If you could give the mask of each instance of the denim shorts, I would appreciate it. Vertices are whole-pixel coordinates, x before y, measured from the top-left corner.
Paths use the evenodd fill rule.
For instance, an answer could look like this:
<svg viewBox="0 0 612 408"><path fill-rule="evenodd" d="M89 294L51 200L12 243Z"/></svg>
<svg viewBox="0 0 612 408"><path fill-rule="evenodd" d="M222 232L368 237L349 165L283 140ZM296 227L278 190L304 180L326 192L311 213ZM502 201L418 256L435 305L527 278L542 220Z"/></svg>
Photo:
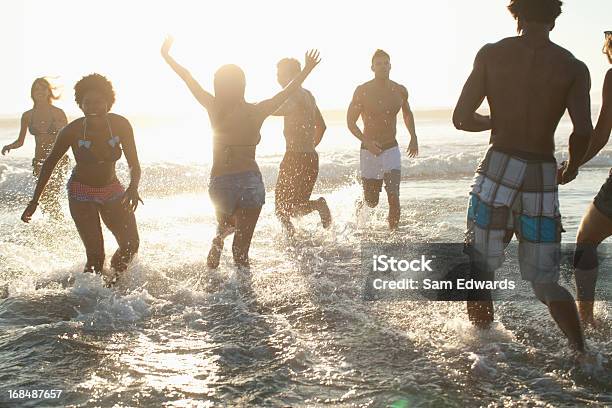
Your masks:
<svg viewBox="0 0 612 408"><path fill-rule="evenodd" d="M594 204L597 209L606 216L612 220L612 168L610 174L608 178L601 188L599 192L596 196L594 200Z"/></svg>
<svg viewBox="0 0 612 408"><path fill-rule="evenodd" d="M231 215L239 208L258 208L263 206L265 202L265 189L260 171L249 171L239 173L217 176L211 178L209 186L209 195L215 207L216 211L224 214Z"/></svg>

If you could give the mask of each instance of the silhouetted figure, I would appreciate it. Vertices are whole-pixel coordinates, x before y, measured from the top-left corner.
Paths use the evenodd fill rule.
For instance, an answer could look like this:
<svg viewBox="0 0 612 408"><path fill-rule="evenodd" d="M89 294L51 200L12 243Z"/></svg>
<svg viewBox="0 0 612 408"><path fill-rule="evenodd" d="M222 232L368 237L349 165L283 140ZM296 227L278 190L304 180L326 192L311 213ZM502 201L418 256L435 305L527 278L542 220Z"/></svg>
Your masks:
<svg viewBox="0 0 612 408"><path fill-rule="evenodd" d="M574 179L587 148L592 128L589 97L590 79L587 67L566 50L550 41L549 34L561 12L561 2L557 0L512 0L508 8L518 22L519 36L504 39L494 44L487 44L477 54L473 70L464 87L453 116L453 122L458 129L475 132L491 129L490 148L477 170L469 200L466 240L466 251L471 257L473 279L493 280L493 273L503 262L505 248L515 233L519 240L519 260L522 278L530 281L537 298L547 305L552 316L575 348L583 350L584 344L576 307L570 293L558 284L560 264L561 217L559 211L554 133L563 114L568 109L575 129L569 139L569 161L560 174L560 182L567 183ZM493 307L488 292L472 293L467 305L470 321L479 326L487 326L493 319ZM485 98L489 101L491 117L475 113Z"/></svg>
<svg viewBox="0 0 612 408"><path fill-rule="evenodd" d="M399 194L401 178L401 156L396 137L397 114L401 109L405 124L411 136L410 144L407 151L410 157L416 157L418 153L418 143L413 116L408 100L408 92L405 87L389 79L389 75L391 67L390 56L382 50L377 50L373 55L371 68L374 73L374 78L356 88L347 113L347 125L352 134L361 141L360 166L365 205L372 208L378 205L380 193L384 182L389 204L388 224L391 230L397 229L400 217L400 207ZM363 131L358 127L357 121L361 115L363 122ZM357 207L359 211L364 203L360 202Z"/></svg>
<svg viewBox="0 0 612 408"><path fill-rule="evenodd" d="M578 310L582 321L587 324L593 324L593 305L598 269L598 263L597 248L602 241L612 235L612 168L610 176L602 186L598 194L588 208L581 222L577 236L577 246L574 261L577 292L577 300ZM588 150L582 161L584 163L590 161L607 143L610 137L612 126L612 69L608 69L603 86L602 105L598 121L594 130ZM607 56L612 65L612 31L606 31L603 51Z"/></svg>
<svg viewBox="0 0 612 408"><path fill-rule="evenodd" d="M252 237L262 207L265 201L265 190L261 174L255 159L256 147L260 140L260 130L264 120L278 110L291 94L297 90L308 75L320 61L318 51L311 51L306 54L304 69L280 92L272 98L256 104L246 102L244 96L246 81L243 71L236 65L223 65L215 74L214 82L215 96L205 91L186 69L176 62L169 54L174 39L167 37L160 52L170 66L183 80L199 103L207 109L213 132L213 163L210 176L209 193L216 210L218 225L217 231L207 258L207 265L213 269L218 266L225 237L235 231L232 248L234 261L238 266L249 267L248 254Z"/></svg>
<svg viewBox="0 0 612 408"><path fill-rule="evenodd" d="M46 78L36 78L33 83L31 89L31 97L34 103L33 108L23 113L21 119L21 125L18 140L2 148L2 155L23 146L27 130L35 137L35 153L32 161L33 175L39 178L42 164L50 153L58 133L67 123L67 119L63 110L53 105L53 100L59 99L54 93L54 89ZM50 215L56 219L62 220L61 204L59 200L69 162L68 156L63 156L59 162L49 181L45 194L41 197L40 201L43 212Z"/></svg>
<svg viewBox="0 0 612 408"><path fill-rule="evenodd" d="M298 217L318 210L324 228L328 228L331 224L331 215L325 199L321 197L315 201L310 199L319 172L319 158L315 148L320 142L326 129L324 120L312 94L300 86L273 115L284 117L284 134L286 141L286 151L280 166L275 192L275 204L276 214L286 230L292 235L293 227L289 217ZM300 63L296 59L286 58L277 63L277 75L278 83L285 88L301 71Z"/></svg>
<svg viewBox="0 0 612 408"><path fill-rule="evenodd" d="M29 222L54 168L70 147L76 162L67 186L70 212L86 250L87 258L85 272L102 273L105 256L103 237L100 218L116 238L119 247L111 259L111 266L116 274L125 270L139 248L139 237L134 213L140 200L138 192L141 171L131 125L125 117L109 112L115 101L115 94L111 83L103 75L91 74L81 79L75 86L75 99L85 116L73 121L61 130L51 152L43 164L33 197L21 217L24 222ZM116 163L124 152L130 171L130 184L125 190L117 178L115 169Z"/></svg>

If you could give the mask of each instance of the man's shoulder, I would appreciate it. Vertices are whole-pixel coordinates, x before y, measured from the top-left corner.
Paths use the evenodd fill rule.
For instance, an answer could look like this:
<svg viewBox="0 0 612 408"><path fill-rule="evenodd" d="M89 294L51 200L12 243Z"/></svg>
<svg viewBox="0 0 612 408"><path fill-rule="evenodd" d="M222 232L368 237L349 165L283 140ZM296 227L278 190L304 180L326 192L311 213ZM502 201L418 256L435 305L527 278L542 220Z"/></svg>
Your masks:
<svg viewBox="0 0 612 408"><path fill-rule="evenodd" d="M356 91L366 91L371 88L374 83L374 80L372 79L361 84L356 87Z"/></svg>
<svg viewBox="0 0 612 408"><path fill-rule="evenodd" d="M393 89L398 91L404 95L407 96L408 94L407 88L403 85L392 80L390 80L392 88Z"/></svg>

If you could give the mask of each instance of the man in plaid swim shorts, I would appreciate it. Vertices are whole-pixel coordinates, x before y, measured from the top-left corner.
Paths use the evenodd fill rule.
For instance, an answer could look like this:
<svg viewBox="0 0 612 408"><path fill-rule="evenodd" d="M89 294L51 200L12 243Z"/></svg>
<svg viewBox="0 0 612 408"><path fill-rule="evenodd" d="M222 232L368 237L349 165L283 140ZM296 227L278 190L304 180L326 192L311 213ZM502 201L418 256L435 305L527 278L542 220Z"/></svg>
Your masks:
<svg viewBox="0 0 612 408"><path fill-rule="evenodd" d="M468 212L468 230L466 238L466 246L473 261L479 265L480 269L494 271L504 262L504 249L515 233L519 239L520 267L522 278L527 281L546 283L559 281L559 273L561 226L556 178L556 163L553 157L524 159L492 148L488 152L476 172L470 196Z"/></svg>
<svg viewBox="0 0 612 408"><path fill-rule="evenodd" d="M507 38L493 44L487 44L477 54L472 72L465 85L453 115L453 122L457 129L473 132L491 130L490 148L477 170L470 195L465 250L471 260L471 279L479 281L494 281L494 272L503 262L505 248L515 234L519 241L519 262L522 278L530 282L537 298L547 306L553 318L576 350L584 352L582 331L573 297L567 290L558 284L560 255L561 225L556 183L568 183L576 177L581 160L587 149L592 129L590 113L590 76L587 67L568 51L550 41L549 34L561 12L561 0L543 0L539 1L511 0L508 8L517 21L519 36ZM467 309L469 318L477 327L487 328L493 320L493 306L489 290L468 291ZM569 160L558 172L554 156L556 127L567 108L575 129L569 139ZM475 113L486 97L491 114L486 116Z"/></svg>

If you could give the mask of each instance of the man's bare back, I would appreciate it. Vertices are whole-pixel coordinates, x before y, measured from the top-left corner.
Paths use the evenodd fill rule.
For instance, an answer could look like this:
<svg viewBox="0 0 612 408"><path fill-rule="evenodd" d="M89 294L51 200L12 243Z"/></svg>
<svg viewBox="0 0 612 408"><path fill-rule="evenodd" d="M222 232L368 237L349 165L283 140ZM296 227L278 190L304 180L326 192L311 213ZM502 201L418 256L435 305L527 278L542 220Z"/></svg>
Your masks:
<svg viewBox="0 0 612 408"><path fill-rule="evenodd" d="M532 153L551 156L554 152L554 132L567 107L574 123L575 131L581 134L589 132L590 121L589 96L590 82L588 70L584 64L563 48L549 41L536 44L523 37L514 37L504 39L494 44L486 44L477 55L473 71L465 87L453 118L457 126L474 112L486 96L491 110L491 144L495 147L520 152Z"/></svg>
<svg viewBox="0 0 612 408"><path fill-rule="evenodd" d="M532 48L525 44L525 40L519 37L504 39L496 44L488 46L483 49L485 63L487 95L491 111L493 129L491 143L495 146L510 148L520 151L547 154L554 154L554 134L557 126L569 103L568 96L574 83L578 81L588 82L588 71L585 65L565 49L551 42L539 48Z"/></svg>
<svg viewBox="0 0 612 408"><path fill-rule="evenodd" d="M355 106L361 109L361 115L364 125L364 129L363 133L367 138L380 144L383 148L397 144L396 137L396 130L397 116L402 106L408 97L408 93L405 87L393 81L389 80L382 84L375 79L361 85L356 88L351 106Z"/></svg>

